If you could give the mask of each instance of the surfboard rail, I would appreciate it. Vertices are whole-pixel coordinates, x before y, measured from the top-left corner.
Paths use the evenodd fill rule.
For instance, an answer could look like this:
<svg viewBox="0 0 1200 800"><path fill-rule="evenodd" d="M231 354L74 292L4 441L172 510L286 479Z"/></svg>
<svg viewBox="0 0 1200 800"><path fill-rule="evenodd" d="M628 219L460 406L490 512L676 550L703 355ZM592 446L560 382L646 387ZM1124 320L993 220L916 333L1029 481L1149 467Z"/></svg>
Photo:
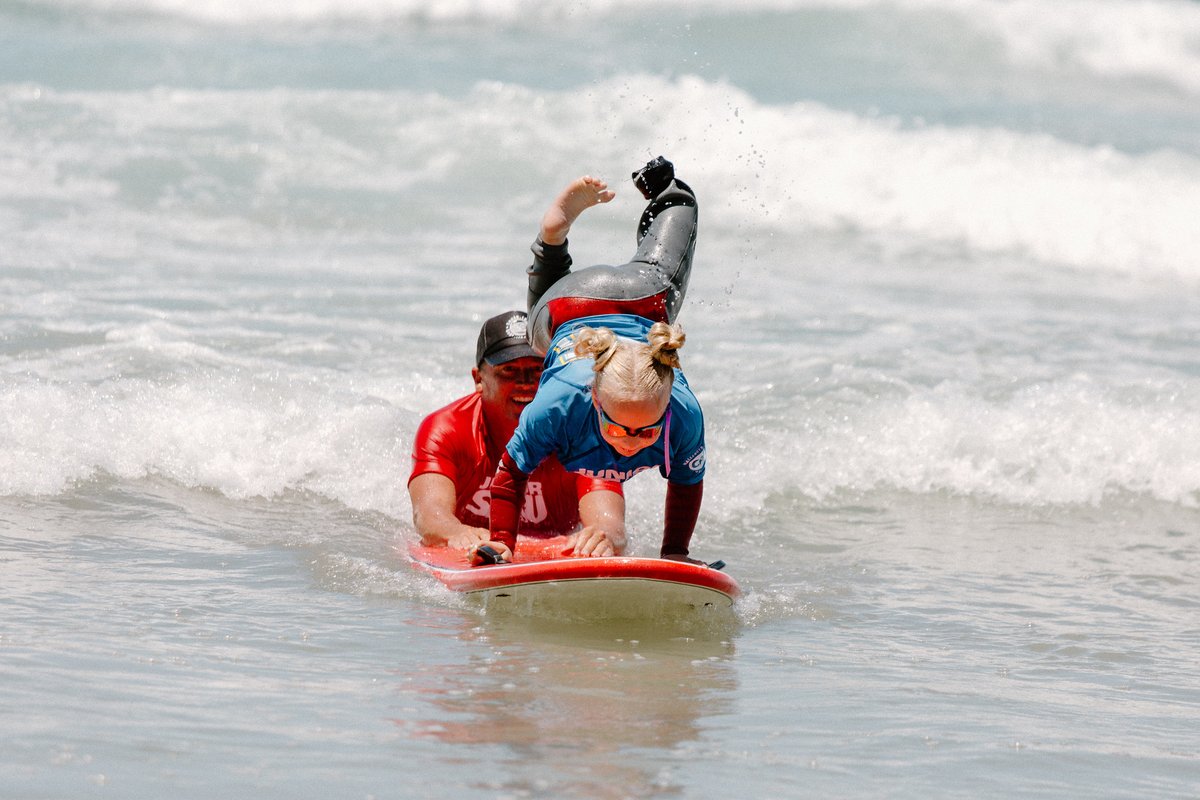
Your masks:
<svg viewBox="0 0 1200 800"><path fill-rule="evenodd" d="M409 547L409 558L416 568L432 575L450 590L461 593L503 596L530 591L535 587L555 586L561 595L571 585L594 596L606 591L627 592L634 586L650 592L656 584L661 591L673 595L694 595L696 603L730 605L740 594L740 588L732 576L709 566L657 558L621 556L605 557L575 557L570 555L569 537L554 537L549 539L522 539L517 545L515 562L485 566L471 566L465 552L444 547L428 547L413 542Z"/></svg>

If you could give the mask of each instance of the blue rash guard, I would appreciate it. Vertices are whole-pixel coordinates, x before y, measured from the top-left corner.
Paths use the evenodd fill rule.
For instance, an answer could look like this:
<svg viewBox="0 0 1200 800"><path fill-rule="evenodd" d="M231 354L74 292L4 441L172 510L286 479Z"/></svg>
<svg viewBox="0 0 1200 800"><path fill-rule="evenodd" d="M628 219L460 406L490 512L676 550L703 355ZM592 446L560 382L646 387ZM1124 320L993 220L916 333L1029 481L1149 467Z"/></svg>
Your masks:
<svg viewBox="0 0 1200 800"><path fill-rule="evenodd" d="M653 321L632 314L605 314L569 320L558 327L548 349L543 374L533 401L522 413L516 430L506 449L520 471L529 474L552 452L567 470L595 478L626 481L635 474L657 466L663 477L682 485L695 485L704 478L706 460L702 410L681 371L676 370L668 409L669 461L665 451L667 430L653 444L628 457L616 453L601 437L597 412L592 400L594 359L574 355L575 333L580 327L608 328L620 337L645 342Z"/></svg>

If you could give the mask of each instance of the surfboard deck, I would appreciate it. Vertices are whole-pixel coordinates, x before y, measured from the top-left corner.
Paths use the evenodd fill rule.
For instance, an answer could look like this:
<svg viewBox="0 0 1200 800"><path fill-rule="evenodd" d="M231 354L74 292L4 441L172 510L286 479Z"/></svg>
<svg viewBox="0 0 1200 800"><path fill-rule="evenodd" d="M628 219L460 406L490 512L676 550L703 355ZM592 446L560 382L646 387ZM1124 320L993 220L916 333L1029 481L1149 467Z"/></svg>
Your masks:
<svg viewBox="0 0 1200 800"><path fill-rule="evenodd" d="M599 619L656 619L729 609L741 591L732 576L711 567L654 558L632 557L577 558L570 555L569 536L519 540L513 563L472 567L464 551L443 547L426 547L414 542L409 547L409 557L415 567L431 575L449 589L482 601L488 610L502 610L527 615L584 617Z"/></svg>

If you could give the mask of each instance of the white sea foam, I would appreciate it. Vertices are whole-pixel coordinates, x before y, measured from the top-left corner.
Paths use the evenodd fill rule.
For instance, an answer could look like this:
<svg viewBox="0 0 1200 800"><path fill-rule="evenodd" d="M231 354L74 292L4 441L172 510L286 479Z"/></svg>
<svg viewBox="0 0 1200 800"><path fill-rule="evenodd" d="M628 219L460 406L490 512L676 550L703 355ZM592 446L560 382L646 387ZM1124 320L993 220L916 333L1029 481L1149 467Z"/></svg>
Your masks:
<svg viewBox="0 0 1200 800"><path fill-rule="evenodd" d="M986 497L1017 504L1097 503L1117 493L1137 494L1190 507L1200 504L1200 467L1191 444L1200 440L1200 389L1193 385L1158 386L1135 395L1079 378L1033 385L1006 399L983 399L971 387L953 383L900 396L867 396L849 405L820 396L794 396L787 419L715 401L706 406L707 417L721 423L710 434L713 491L727 513L758 505L765 494L785 488L816 498L884 490ZM0 495L55 494L102 475L126 479L160 476L185 486L213 488L234 499L309 491L356 508L407 518L404 484L410 440L421 415L465 390L456 382L372 381L364 376L319 376L316 372L294 376L199 375L173 381L122 380L93 385L7 379L0 403Z"/></svg>
<svg viewBox="0 0 1200 800"><path fill-rule="evenodd" d="M1036 0L751 0L739 4L737 14L837 10L867 17L883 12L926 16L939 15L956 28L970 28L996 40L1014 64L1055 72L1085 71L1103 76L1140 78L1163 81L1191 92L1200 92L1200 7L1186 0L1070 0L1047 3ZM528 0L313 0L249 3L230 0L60 0L55 5L101 11L167 14L219 24L312 23L335 20L356 21L405 20L423 24L472 22L554 22L566 19L601 21L606 16L664 13L692 15L733 13L725 0L592 0L580 3L559 4ZM947 46L954 46L955 33L947 27Z"/></svg>
<svg viewBox="0 0 1200 800"><path fill-rule="evenodd" d="M766 239L803 258L812 233L938 249L950 242L978 267L994 252L1016 261L1147 277L1199 277L1200 161L1180 152L1130 154L997 129L907 126L896 120L857 116L814 104L765 105L726 83L632 75L558 93L485 82L461 97L413 92L58 92L26 86L0 89L9 131L0 140L0 189L10 200L0 222L7 266L60 268L71 287L54 290L28 270L4 282L6 317L87 340L29 349L0 360L0 494L54 494L99 475L163 478L240 497L308 490L357 508L405 517L407 447L419 416L465 390L416 358L432 341L423 326L497 303L495 286L460 277L490 275L483 267L522 258L534 215L570 169L623 179L635 158L667 152L702 191L705 253L730 252ZM813 497L879 488L989 496L1018 503L1097 502L1113 492L1132 492L1183 505L1195 504L1200 476L1185 443L1200 440L1195 385L1121 400L1120 385L1049 380L1023 394L996 401L951 373L944 388L892 393L834 412L800 392L788 415L711 405L709 415L737 421L733 435L713 433L723 475L746 475L723 497L760 497L763 452L786 485ZM391 276L399 325L353 322L353 311L323 310L321 292L297 293L319 269L372 294L372 276ZM595 213L592 232L615 234L624 253L639 199L626 190L612 208ZM409 359L379 361L390 338ZM663 132L660 119L687 117L688 129ZM742 268L732 259L707 263L712 274ZM296 308L285 314L271 297L283 291ZM123 372L128 356L152 370ZM761 309L729 310L752 323Z"/></svg>
<svg viewBox="0 0 1200 800"><path fill-rule="evenodd" d="M1101 76L1130 77L1162 81L1194 93L1200 90L1200 6L1188 0L1056 0L1053 4L1034 0L798 0L793 3L764 1L764 8L837 8L872 13L882 10L941 15L998 41L1015 65L1034 67L1052 73L1090 72Z"/></svg>
<svg viewBox="0 0 1200 800"><path fill-rule="evenodd" d="M1192 277L1199 276L1200 229L1188 222L1200 202L1200 160L1171 151L1134 156L1104 146L1085 147L1048 137L987 128L934 126L911 128L897 120L861 118L809 104L773 107L742 103L739 112L765 166L744 207L762 214L784 228L811 226L829 230L841 228L960 244L982 252L1015 252L1046 263L1135 274L1165 272Z"/></svg>
<svg viewBox="0 0 1200 800"><path fill-rule="evenodd" d="M1139 495L1192 508L1200 506L1200 466L1191 447L1200 435L1200 388L1193 384L1151 387L1134 394L1079 378L1033 385L1004 400L988 400L963 385L945 385L896 397L875 397L850 406L797 397L793 417L803 425L773 423L749 434L740 428L734 438L717 435L712 448L716 465L714 495L753 507L781 485L822 501L842 493L861 494L878 490L975 496L1019 505L1096 504L1114 496ZM766 472L774 481L754 487L721 485L742 475Z"/></svg>
<svg viewBox="0 0 1200 800"><path fill-rule="evenodd" d="M810 103L770 106L724 83L634 75L554 94L506 84L482 83L463 98L403 92L161 92L73 95L10 90L4 101L15 115L54 112L64 120L0 142L0 152L13 167L0 180L0 190L35 209L10 251L44 264L45 253L74 253L89 236L101 237L90 249L117 257L144 258L148 248L175 244L253 246L272 236L283 249L304 238L321 240L325 257L336 257L338 242L387 241L395 232L394 213L407 214L410 238L450 227L453 235L488 238L532 218L543 194L562 180L565 167L604 174L619 182L633 157L666 152L706 187L709 226L787 236L812 229L961 246L983 253L1010 253L1048 264L1136 275L1200 276L1200 228L1193 219L1200 202L1200 159L1175 151L1127 154L1106 146L1087 147L1040 135L992 128L906 125L897 119L862 117ZM46 204L86 210L63 221L43 213ZM662 118L688 118L687 129L661 130ZM476 194L465 198L455 189L469 180ZM39 130L55 131L48 146Z"/></svg>
<svg viewBox="0 0 1200 800"><path fill-rule="evenodd" d="M411 413L368 397L347 398L345 386L323 387L314 379L241 379L229 376L197 376L194 381L156 382L125 380L96 385L7 380L0 401L0 495L56 494L79 482L105 475L126 480L160 476L185 486L213 488L232 498L271 497L287 491L310 491L340 501L353 508L398 514L406 502L400 470L407 464L408 429L415 426Z"/></svg>
<svg viewBox="0 0 1200 800"><path fill-rule="evenodd" d="M1033 0L1010 2L978 2L946 3L949 8L961 7L962 18L970 24L1000 37L1014 61L1053 71L1079 69L1110 77L1135 77L1162 81L1192 92L1200 92L1200 5L1184 0L1066 0L1050 4ZM943 6L935 0L930 0L930 5Z"/></svg>

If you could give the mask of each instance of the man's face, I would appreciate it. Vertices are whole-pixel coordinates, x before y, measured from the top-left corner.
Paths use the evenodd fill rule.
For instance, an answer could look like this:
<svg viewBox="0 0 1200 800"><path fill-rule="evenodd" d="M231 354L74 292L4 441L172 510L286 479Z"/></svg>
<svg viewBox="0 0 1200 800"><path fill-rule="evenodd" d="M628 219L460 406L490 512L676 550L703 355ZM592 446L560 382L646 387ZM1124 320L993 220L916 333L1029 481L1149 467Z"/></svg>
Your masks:
<svg viewBox="0 0 1200 800"><path fill-rule="evenodd" d="M496 367L484 361L473 372L477 390L481 393L484 406L500 414L515 425L522 410L532 401L543 370L542 362L532 356L513 360Z"/></svg>

